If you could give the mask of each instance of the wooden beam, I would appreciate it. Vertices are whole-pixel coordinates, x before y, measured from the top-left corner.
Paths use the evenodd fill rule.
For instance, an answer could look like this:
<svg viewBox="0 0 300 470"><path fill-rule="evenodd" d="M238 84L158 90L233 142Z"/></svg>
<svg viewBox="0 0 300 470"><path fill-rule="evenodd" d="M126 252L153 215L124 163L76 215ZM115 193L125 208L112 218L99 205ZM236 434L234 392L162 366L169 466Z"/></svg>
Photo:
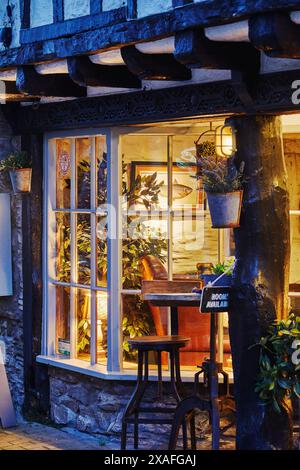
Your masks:
<svg viewBox="0 0 300 470"><path fill-rule="evenodd" d="M63 22L64 20L64 0L53 0L53 21L54 23Z"/></svg>
<svg viewBox="0 0 300 470"><path fill-rule="evenodd" d="M241 43L214 42L205 37L204 31L200 29L194 29L177 33L175 37L175 50L174 55L177 61L191 68L214 69L221 70L223 69L232 71L232 82L242 102L250 110L253 104L252 96L252 90L259 73L260 65L260 53L251 44L239 42Z"/></svg>
<svg viewBox="0 0 300 470"><path fill-rule="evenodd" d="M193 0L172 0L172 4L174 8L181 6L184 6L185 5L193 2Z"/></svg>
<svg viewBox="0 0 300 470"><path fill-rule="evenodd" d="M87 56L82 56L80 57L68 58L68 69L71 79L76 83L81 86L104 87L135 88L141 88L141 81L124 66L110 66L94 64Z"/></svg>
<svg viewBox="0 0 300 470"><path fill-rule="evenodd" d="M27 44L39 41L46 41L50 39L77 34L84 31L91 31L95 29L106 27L106 26L119 23L126 20L126 8L122 6L122 8L114 10L102 12L98 14L90 15L84 17L80 17L37 27L27 30L21 31L20 36L20 40L21 44Z"/></svg>
<svg viewBox="0 0 300 470"><path fill-rule="evenodd" d="M172 35L179 31L192 28L213 26L241 20L258 13L275 10L290 10L300 8L300 0L253 0L249 3L242 0L232 0L228 2L221 2L217 0L212 0L183 6L170 11L155 15L155 22L153 16L137 19L133 21L122 20L115 24L102 27L96 26L85 32L79 32L72 37L65 37L51 40L51 44L43 43L31 44L5 52L0 52L0 68L33 63L95 52L99 52L107 48L118 47L145 41L153 40ZM68 33L64 31L60 32L62 36ZM86 24L82 30L86 30ZM39 41L43 39L35 39Z"/></svg>
<svg viewBox="0 0 300 470"><path fill-rule="evenodd" d="M288 13L282 12L272 12L253 16L249 19L249 37L252 44L258 49L262 51L271 57L288 58L300 58L300 25L295 24L289 17Z"/></svg>
<svg viewBox="0 0 300 470"><path fill-rule="evenodd" d="M24 94L38 96L76 97L81 97L86 96L86 89L83 88L74 83L69 77L63 74L45 75L38 74L33 66L26 66L22 67L18 67L17 72L16 86L19 91Z"/></svg>
<svg viewBox="0 0 300 470"><path fill-rule="evenodd" d="M251 44L240 42L235 43L221 42L215 42L208 39L205 35L203 30L199 29L186 30L175 35L175 49L174 56L177 61L191 68L219 69L238 70L249 70L254 69L256 73L259 71L260 59L260 54Z"/></svg>
<svg viewBox="0 0 300 470"><path fill-rule="evenodd" d="M127 0L127 18L129 19L133 19L137 18L137 0Z"/></svg>
<svg viewBox="0 0 300 470"><path fill-rule="evenodd" d="M42 321L43 279L42 272L43 252L42 248L43 222L43 157L43 134L32 134L25 136L21 136L21 148L29 153L32 158L32 182L30 194L22 194L22 234L23 240L22 249L23 299L23 319L24 329L23 333L24 353L24 412L31 414L47 417L49 413L49 376L47 366L37 363L36 358L41 352L42 334Z"/></svg>
<svg viewBox="0 0 300 470"><path fill-rule="evenodd" d="M21 25L21 29L25 29L30 28L30 0L20 0L20 7Z"/></svg>
<svg viewBox="0 0 300 470"><path fill-rule="evenodd" d="M108 95L65 102L45 104L37 110L31 107L21 108L17 114L9 105L2 108L6 116L16 133L32 133L36 131L43 132L55 130L67 130L77 128L126 125L166 121L191 117L214 115L240 114L245 113L245 107L238 96L230 80L220 82L206 83L172 87L144 92L140 91L115 95ZM299 70L259 75L253 92L254 108L256 113L265 113L280 114L288 112L300 112L300 102L292 102L291 95L292 85L294 81L299 79Z"/></svg>
<svg viewBox="0 0 300 470"><path fill-rule="evenodd" d="M92 15L99 14L102 10L102 0L90 0L90 14Z"/></svg>
<svg viewBox="0 0 300 470"><path fill-rule="evenodd" d="M16 83L11 81L3 81L5 80L1 81L5 84L5 88L1 89L1 93L3 93L3 96L1 96L1 100L5 100L5 102L18 102L39 101L40 99L39 97L35 96L29 96L19 91L16 86Z"/></svg>
<svg viewBox="0 0 300 470"><path fill-rule="evenodd" d="M135 46L128 46L121 49L121 54L124 61L130 71L141 79L148 80L187 80L191 79L191 71L174 59L173 55L169 54L144 54L137 50Z"/></svg>

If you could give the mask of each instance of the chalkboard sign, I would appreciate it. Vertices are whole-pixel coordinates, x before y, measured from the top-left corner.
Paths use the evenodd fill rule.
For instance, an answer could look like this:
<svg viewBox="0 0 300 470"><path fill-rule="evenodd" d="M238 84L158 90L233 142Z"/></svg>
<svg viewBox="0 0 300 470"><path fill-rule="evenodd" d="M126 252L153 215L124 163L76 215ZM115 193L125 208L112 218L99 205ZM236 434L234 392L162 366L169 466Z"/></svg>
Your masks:
<svg viewBox="0 0 300 470"><path fill-rule="evenodd" d="M230 301L231 287L216 287L212 286L212 287L207 286L202 290L202 294L200 306L200 313L209 313L228 312L230 307Z"/></svg>

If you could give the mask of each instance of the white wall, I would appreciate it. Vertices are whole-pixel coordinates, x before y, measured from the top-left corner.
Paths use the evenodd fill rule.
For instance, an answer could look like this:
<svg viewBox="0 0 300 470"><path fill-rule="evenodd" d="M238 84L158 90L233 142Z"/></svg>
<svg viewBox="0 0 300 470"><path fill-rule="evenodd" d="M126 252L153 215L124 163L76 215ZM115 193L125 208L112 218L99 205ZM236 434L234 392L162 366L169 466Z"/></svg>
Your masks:
<svg viewBox="0 0 300 470"><path fill-rule="evenodd" d="M90 0L64 0L64 11L65 19L69 19L87 15L91 14L90 13Z"/></svg>
<svg viewBox="0 0 300 470"><path fill-rule="evenodd" d="M155 14L172 9L172 0L137 0L137 9L138 17L142 17L150 15Z"/></svg>
<svg viewBox="0 0 300 470"><path fill-rule="evenodd" d="M31 4L30 21L31 27L36 27L53 23L53 7L52 0L31 0Z"/></svg>
<svg viewBox="0 0 300 470"><path fill-rule="evenodd" d="M125 0L103 0L103 4L102 5L103 11L106 11L122 7L127 5L127 1Z"/></svg>

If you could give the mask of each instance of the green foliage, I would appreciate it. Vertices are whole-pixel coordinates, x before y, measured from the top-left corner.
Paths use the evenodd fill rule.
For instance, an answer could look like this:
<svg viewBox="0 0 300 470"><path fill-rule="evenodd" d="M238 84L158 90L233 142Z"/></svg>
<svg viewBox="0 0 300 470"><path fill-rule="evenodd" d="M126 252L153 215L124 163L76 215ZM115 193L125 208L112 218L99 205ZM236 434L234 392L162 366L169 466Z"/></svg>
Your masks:
<svg viewBox="0 0 300 470"><path fill-rule="evenodd" d="M197 156L199 159L207 157L212 157L216 158L216 146L214 142L208 141L204 141L197 144L196 143Z"/></svg>
<svg viewBox="0 0 300 470"><path fill-rule="evenodd" d="M8 154L7 156L4 160L0 161L0 171L5 171L30 168L32 167L32 163L31 158L27 152L25 151L18 151Z"/></svg>
<svg viewBox="0 0 300 470"><path fill-rule="evenodd" d="M123 343L124 357L130 359L136 357L136 352L131 350L128 343L128 339L133 338L138 336L149 335L152 327L151 317L149 317L149 312L148 307L146 303L141 301L140 296L124 296L123 301L123 309L124 313L123 318L123 327L122 325L124 339Z"/></svg>
<svg viewBox="0 0 300 470"><path fill-rule="evenodd" d="M226 272L227 271L229 276L231 274L234 266L235 259L233 256L233 258L227 261L228 262L214 264L212 267L212 274L216 275L220 275ZM227 270L230 268L230 269L228 272Z"/></svg>
<svg viewBox="0 0 300 470"><path fill-rule="evenodd" d="M241 190L244 181L244 162L242 162L239 168L236 167L234 157L229 158L217 157L215 144L209 141L205 141L196 145L197 153L197 168L198 166L197 174L202 180L205 191L213 193L226 193Z"/></svg>
<svg viewBox="0 0 300 470"><path fill-rule="evenodd" d="M260 368L257 384L255 389L263 403L267 405L272 405L275 410L279 412L284 408L286 399L290 398L294 395L300 398L300 366L292 357L297 348L296 340L300 340L300 317L291 314L286 320L281 320L273 324L270 328L267 335L261 338L259 343L260 351L260 358L259 362Z"/></svg>

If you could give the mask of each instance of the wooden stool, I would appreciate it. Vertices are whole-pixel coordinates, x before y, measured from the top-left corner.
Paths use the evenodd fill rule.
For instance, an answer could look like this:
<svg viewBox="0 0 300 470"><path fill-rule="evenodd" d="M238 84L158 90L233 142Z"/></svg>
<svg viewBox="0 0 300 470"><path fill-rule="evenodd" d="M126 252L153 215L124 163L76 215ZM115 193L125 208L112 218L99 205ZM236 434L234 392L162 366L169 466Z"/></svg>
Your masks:
<svg viewBox="0 0 300 470"><path fill-rule="evenodd" d="M190 342L190 338L182 336L145 336L135 338L129 341L130 346L138 350L138 365L137 384L134 392L125 410L122 421L121 449L126 450L127 430L127 425L130 423L134 424L134 448L138 450L138 441L139 437L138 426L145 423L156 424L168 424L172 425L174 416L161 418L154 417L150 418L139 418L139 413L143 413L174 414L176 407L169 408L147 407L141 407L140 405L149 381L149 362L148 358L149 352L157 352L158 380L158 396L161 401L162 397L162 366L161 355L163 350L169 353L170 361L170 368L171 386L172 394L178 404L181 400L182 396L182 383L180 373L179 350ZM182 423L184 448L187 448L187 436L185 423Z"/></svg>

